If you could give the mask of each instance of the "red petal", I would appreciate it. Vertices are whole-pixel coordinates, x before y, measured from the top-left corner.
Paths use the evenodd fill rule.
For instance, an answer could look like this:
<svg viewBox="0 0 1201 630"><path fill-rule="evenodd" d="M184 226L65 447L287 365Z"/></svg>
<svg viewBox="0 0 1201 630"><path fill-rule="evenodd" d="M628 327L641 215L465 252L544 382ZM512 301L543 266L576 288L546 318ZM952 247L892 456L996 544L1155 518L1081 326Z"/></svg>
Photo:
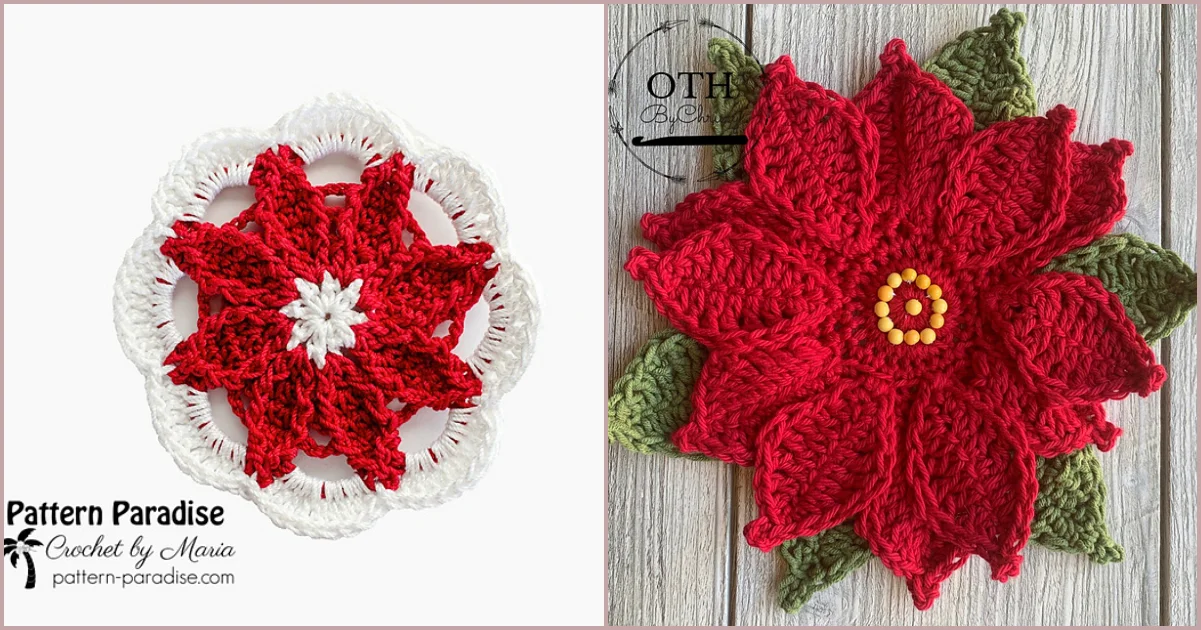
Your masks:
<svg viewBox="0 0 1201 630"><path fill-rule="evenodd" d="M808 237L836 249L857 252L868 245L867 236L876 217L874 204L878 138L874 127L854 105L836 93L799 79L791 60L785 56L765 69L762 91L747 128L748 143L744 159L751 190L775 212L794 219Z"/></svg>
<svg viewBox="0 0 1201 630"><path fill-rule="evenodd" d="M415 334L430 337L439 323L451 321L448 337L452 346L459 340L466 312L479 301L487 282L496 274L498 267L485 268L484 264L493 254L493 247L486 243L462 244L455 246L419 244L415 242L411 250L396 255L365 280L358 306L360 310L369 313L377 311L385 315L380 319L388 325L412 330Z"/></svg>
<svg viewBox="0 0 1201 630"><path fill-rule="evenodd" d="M219 295L229 304L259 306L266 309L277 309L296 298L297 294L294 284L294 276L264 243L258 235L244 233L232 224L217 226L209 223L181 221L172 226L176 236L167 238L160 251L172 261L189 277L197 283L200 294L211 296Z"/></svg>
<svg viewBox="0 0 1201 630"><path fill-rule="evenodd" d="M404 242L405 233L411 235L413 243L429 244L428 238L408 209L413 184L414 166L404 163L404 155L397 153L378 165L363 170L360 187L350 187L346 207L335 214L335 230L339 232L339 240L348 244L346 249L332 254L335 266L362 264L382 261L408 248ZM350 259L343 262L342 257Z"/></svg>
<svg viewBox="0 0 1201 630"><path fill-rule="evenodd" d="M926 610L938 595L940 583L973 554L983 556L993 568L993 578L1002 581L1017 574L1021 560L1020 551L1029 537L1037 486L1033 457L1003 400L995 400L940 376L915 398L898 450L898 459L890 488L862 514L855 528L889 569L906 578L917 608Z"/></svg>
<svg viewBox="0 0 1201 630"><path fill-rule="evenodd" d="M466 363L451 352L451 346L446 338L425 338L400 329L389 330L364 324L356 328L356 346L344 350L344 354L355 361L362 373L384 392L388 400L397 399L406 404L437 409L472 407L471 398L481 394L482 383Z"/></svg>
<svg viewBox="0 0 1201 630"><path fill-rule="evenodd" d="M1145 397L1160 388L1167 374L1126 315L1120 299L1106 290L1097 278L1071 273L1040 273L995 293L991 301L993 326L1014 357L1019 378L1027 387L1042 394L1054 404L1078 405L1123 398L1133 391Z"/></svg>
<svg viewBox="0 0 1201 630"><path fill-rule="evenodd" d="M1054 457L1077 450L1088 444L1095 444L1102 451L1111 450L1121 433L1120 429L1107 421L1101 404L1050 404L1035 391L1022 384L1011 361L982 355L975 363L972 370L975 375L973 385L977 390L989 390L996 400L1007 400L1010 408L1016 410L1034 455L1045 457Z"/></svg>
<svg viewBox="0 0 1201 630"><path fill-rule="evenodd" d="M699 191L688 195L673 211L663 214L644 214L641 223L645 237L661 249L670 249L679 241L694 233L719 223L735 220L739 220L773 230L790 242L789 236L797 231L796 218L789 213L776 213L751 193L749 185L744 182L732 182L716 188Z"/></svg>
<svg viewBox="0 0 1201 630"><path fill-rule="evenodd" d="M640 247L632 250L626 268L636 280L640 281L660 312L678 329L710 347L724 343L743 343L749 338L765 338L786 329L812 330L829 325L831 307L843 307L838 289L826 278L824 270L788 247L774 234L741 222L717 224L678 243L673 250L660 255Z"/></svg>
<svg viewBox="0 0 1201 630"><path fill-rule="evenodd" d="M214 315L203 315L198 322L198 330L178 344L163 363L175 366L169 374L175 383L187 385L202 391L223 387L232 391L243 388L247 381L259 378L280 353L284 352L292 327L292 321L280 312L251 307L227 306Z"/></svg>
<svg viewBox="0 0 1201 630"><path fill-rule="evenodd" d="M1065 220L1065 206L1070 189L1069 159L1070 149L1069 136L1074 126L1075 112L1059 105L1045 117L1026 117L995 124L972 137L962 152L952 161L945 197L944 241L942 247L955 254L952 260L957 266L975 268L992 267L1042 246L1050 236L1062 232Z"/></svg>
<svg viewBox="0 0 1201 630"><path fill-rule="evenodd" d="M255 475L260 487L267 487L276 479L291 472L295 467L293 461L305 440L309 439L308 429L314 418L314 402L316 398L316 379L312 363L302 351L280 354L270 368L244 390L246 398L242 399L241 392L231 389L229 397L231 406L248 430L245 472L249 475Z"/></svg>
<svg viewBox="0 0 1201 630"><path fill-rule="evenodd" d="M764 339L749 345L715 351L707 358L693 393L693 411L688 422L674 433L672 440L683 452L697 452L735 464L750 466L754 463L756 437L762 427L784 403L798 399L802 393L813 389L812 380L829 367L831 351L803 335L795 334Z"/></svg>
<svg viewBox="0 0 1201 630"><path fill-rule="evenodd" d="M304 162L287 146L281 146L275 151L267 150L256 157L249 182L255 191L256 203L237 219L242 224L250 220L262 227L262 239L295 274L311 282L320 282L323 271L329 268L331 229L329 212L322 193L310 184L302 168Z"/></svg>
<svg viewBox="0 0 1201 630"><path fill-rule="evenodd" d="M1127 201L1122 174L1123 161L1133 152L1133 146L1125 140L1111 140L1101 145L1091 145L1075 142L1071 143L1071 190L1064 209L1065 217L1063 226L1058 232L1046 235L1046 242L1033 250L1029 256L1019 258L1016 272L1032 271L1042 267L1055 257L1092 242L1097 238L1110 232L1115 224L1124 215Z"/></svg>
<svg viewBox="0 0 1201 630"><path fill-rule="evenodd" d="M893 413L894 391L880 380L860 376L840 379L831 388L808 400L784 406L759 434L754 479L755 499L760 516L746 526L744 533L749 543L765 551L793 538L814 535L859 513L887 486L896 453L896 423Z"/></svg>
<svg viewBox="0 0 1201 630"><path fill-rule="evenodd" d="M396 490L405 471L405 455L400 450L400 438L398 429L403 419L410 417L419 405L402 414L387 408L391 398L374 383L373 375L361 369L345 357L332 355L325 368L318 371L317 394L318 427L331 438L324 450L331 454L340 454L346 456L348 465L356 471L370 489L375 490L377 481L389 490Z"/></svg>
<svg viewBox="0 0 1201 630"><path fill-rule="evenodd" d="M890 233L902 218L905 223L905 234L924 241L936 224L935 205L946 180L948 163L973 131L973 116L966 106L949 88L932 75L923 71L908 55L903 40L895 39L888 44L881 56L881 68L875 77L853 100L879 132L878 200L888 208L883 211L883 221L890 224L880 228Z"/></svg>

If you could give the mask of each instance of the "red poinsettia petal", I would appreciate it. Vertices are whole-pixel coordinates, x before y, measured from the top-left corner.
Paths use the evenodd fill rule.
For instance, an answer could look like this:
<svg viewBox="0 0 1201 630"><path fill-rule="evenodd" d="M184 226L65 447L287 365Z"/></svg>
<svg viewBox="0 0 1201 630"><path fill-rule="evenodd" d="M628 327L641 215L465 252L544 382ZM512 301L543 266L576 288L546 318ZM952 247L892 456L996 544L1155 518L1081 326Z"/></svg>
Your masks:
<svg viewBox="0 0 1201 630"><path fill-rule="evenodd" d="M392 399L376 383L374 376L343 356L331 355L324 369L319 370L316 391L317 409L321 431L330 437L326 450L346 457L348 465L356 471L370 489L375 490L377 482L391 490L396 490L405 471L405 455L400 450L399 429L403 416L386 407Z"/></svg>
<svg viewBox="0 0 1201 630"><path fill-rule="evenodd" d="M625 268L640 282L660 312L678 329L710 347L744 342L750 338L763 338L789 330L801 329L814 330L829 323L831 308L842 308L839 291L827 278L823 269L787 246L773 233L738 221L712 226L681 241L670 251L660 254L639 247L632 250Z"/></svg>
<svg viewBox="0 0 1201 630"><path fill-rule="evenodd" d="M1089 444L1094 444L1102 451L1108 451L1114 446L1122 430L1107 421L1103 406L1098 403L1076 404L1051 404L1022 383L1010 361L980 353L974 364L974 386L979 389L992 391L1000 399L1009 401L1010 407L1017 410L1024 432L1035 455L1046 457L1054 457L1077 450Z"/></svg>
<svg viewBox="0 0 1201 630"><path fill-rule="evenodd" d="M765 425L758 437L754 479L755 499L760 515L746 526L744 534L751 545L767 551L790 539L813 535L842 522L861 511L887 486L896 453L896 425L893 408L895 392L880 379L861 376L857 378L840 378L828 389L810 399L785 406Z"/></svg>
<svg viewBox="0 0 1201 630"><path fill-rule="evenodd" d="M790 58L785 56L765 68L762 91L747 128L745 163L751 191L777 213L794 218L806 237L840 250L855 252L868 246L867 237L877 213L874 204L878 137L874 127L857 107L836 93L799 79Z"/></svg>
<svg viewBox="0 0 1201 630"><path fill-rule="evenodd" d="M260 487L267 487L276 479L295 470L294 460L308 436L314 416L314 402L317 398L315 368L302 350L279 354L271 366L247 387L241 391L230 390L230 405L246 427L248 431L245 470L246 474L255 475Z"/></svg>
<svg viewBox="0 0 1201 630"><path fill-rule="evenodd" d="M789 243L795 242L788 237L797 232L796 217L789 213L777 213L755 196L747 183L738 181L725 184L719 187L695 192L686 196L671 212L660 214L644 214L641 221L644 236L661 249L669 249L689 235L719 223L737 220L770 229L781 235Z"/></svg>
<svg viewBox="0 0 1201 630"><path fill-rule="evenodd" d="M917 608L927 610L939 593L939 584L973 554L982 556L993 567L992 578L1003 581L1017 574L1022 559L1020 552L1029 537L1037 486L1033 455L1004 400L995 393L956 385L942 374L916 395L898 445L898 458L890 487L860 516L855 528L889 569L906 578Z"/></svg>
<svg viewBox="0 0 1201 630"><path fill-rule="evenodd" d="M1046 117L1025 117L995 124L973 136L951 163L943 203L945 216L941 222L943 239L940 247L952 254L951 260L958 266L976 268L992 267L1042 246L1050 236L1062 232L1065 221L1065 206L1070 189L1070 133L1074 127L1075 112L1060 105L1049 112Z"/></svg>
<svg viewBox="0 0 1201 630"><path fill-rule="evenodd" d="M989 305L994 328L1013 356L1019 380L1054 404L1084 404L1123 398L1133 391L1144 397L1159 389L1166 377L1165 371L1127 316L1119 298L1106 290L1098 279L1078 274L1057 272L1036 274L995 292Z"/></svg>
<svg viewBox="0 0 1201 630"><path fill-rule="evenodd" d="M335 267L379 263L408 248L406 242L428 244L428 238L408 208L413 184L414 166L406 163L403 155L397 152L378 165L365 168L361 176L361 185L347 187L348 195L346 206L335 213L334 231L338 233L338 240L347 244L342 250L331 252L331 260Z"/></svg>
<svg viewBox="0 0 1201 630"><path fill-rule="evenodd" d="M440 323L450 321L448 337L452 346L459 340L466 312L479 301L485 287L498 271L498 266L484 267L493 254L493 246L482 242L451 246L414 243L411 249L395 255L365 280L358 309L369 313L376 311L384 314L383 322L387 325L408 329L429 337Z"/></svg>
<svg viewBox="0 0 1201 630"><path fill-rule="evenodd" d="M356 362L362 374L383 391L389 400L396 399L408 405L438 409L472 407L471 399L482 392L482 383L465 362L451 352L452 346L446 338L427 338L402 329L391 329L364 325L356 328L356 342L354 347L344 349L343 354Z"/></svg>
<svg viewBox="0 0 1201 630"><path fill-rule="evenodd" d="M891 234L903 219L902 236L920 238L927 237L936 224L935 205L946 179L948 162L973 132L973 117L966 105L944 84L932 75L923 71L908 55L903 40L895 39L888 43L880 57L881 68L875 77L853 100L877 129L880 143L877 181L879 189L877 198L882 207L882 231Z"/></svg>
<svg viewBox="0 0 1201 630"><path fill-rule="evenodd" d="M256 157L249 181L255 192L256 203L234 222L242 229L251 221L262 228L261 237L264 241L296 275L312 282L320 282L322 272L328 268L331 245L331 221L324 194L309 183L303 168L303 161L289 146L280 146L275 150L265 151Z"/></svg>
<svg viewBox="0 0 1201 630"><path fill-rule="evenodd" d="M242 388L246 381L259 378L280 353L284 351L292 329L292 321L278 311L242 306L227 306L214 315L202 316L198 322L198 330L179 343L165 360L165 364L175 366L169 374L175 383L187 385L202 391L223 387L231 390Z"/></svg>
<svg viewBox="0 0 1201 630"><path fill-rule="evenodd" d="M673 434L672 440L682 452L697 452L738 465L751 466L755 461L756 439L760 430L784 403L796 400L816 387L812 384L820 372L828 370L832 351L801 333L764 339L751 344L717 350L706 359L692 396L693 410L689 420Z"/></svg>
<svg viewBox="0 0 1201 630"><path fill-rule="evenodd" d="M169 258L189 277L195 281L202 295L222 297L226 303L234 305L253 305L268 309L278 309L296 297L293 275L257 235L242 232L233 224L218 226L209 223L180 221L173 226L174 236L166 239L160 251Z"/></svg>

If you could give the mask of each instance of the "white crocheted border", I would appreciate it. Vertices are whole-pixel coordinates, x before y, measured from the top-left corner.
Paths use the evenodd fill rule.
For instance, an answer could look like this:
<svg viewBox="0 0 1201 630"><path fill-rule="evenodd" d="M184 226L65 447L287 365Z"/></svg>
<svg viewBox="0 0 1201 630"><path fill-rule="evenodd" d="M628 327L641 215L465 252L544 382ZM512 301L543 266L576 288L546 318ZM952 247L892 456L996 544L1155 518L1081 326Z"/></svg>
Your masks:
<svg viewBox="0 0 1201 630"><path fill-rule="evenodd" d="M268 131L226 130L210 133L190 146L162 180L152 202L153 220L129 250L117 274L114 296L115 325L123 350L144 376L153 423L161 442L182 470L198 481L240 495L254 502L275 524L297 533L320 538L336 538L361 532L390 509L432 507L458 496L479 478L492 458L497 432L497 401L518 381L532 355L538 311L533 286L506 250L506 226L497 196L486 176L467 158L433 143L387 112L349 97L330 95L286 115ZM451 410L446 427L428 450L407 455L407 465L398 490L369 490L358 476L338 481L321 480L297 469L263 489L244 470L245 446L228 438L214 422L207 393L172 383L164 360L183 337L173 320L172 295L183 272L159 250L176 221L200 221L221 189L247 185L255 157L267 149L290 145L307 164L336 153L354 156L365 166L373 166L399 150L415 168L414 192L425 190L447 213L461 242L488 242L496 252L487 265L500 268L481 296L490 308L485 336L467 362L482 382L482 394L474 399L475 407Z"/></svg>

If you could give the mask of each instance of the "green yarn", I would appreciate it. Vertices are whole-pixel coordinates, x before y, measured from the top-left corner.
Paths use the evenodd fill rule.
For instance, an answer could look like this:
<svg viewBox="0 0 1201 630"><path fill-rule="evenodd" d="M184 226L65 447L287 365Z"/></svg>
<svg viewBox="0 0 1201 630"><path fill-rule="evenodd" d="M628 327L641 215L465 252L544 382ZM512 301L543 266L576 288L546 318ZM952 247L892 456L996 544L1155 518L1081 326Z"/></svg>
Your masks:
<svg viewBox="0 0 1201 630"><path fill-rule="evenodd" d="M646 454L661 453L672 456L682 456L670 438L673 432L687 421L691 413L691 394L706 357L706 352L699 343L682 333L669 328L649 339L616 382L608 404L608 433L610 439L633 451ZM706 459L698 455L688 455L692 459Z"/></svg>
<svg viewBox="0 0 1201 630"><path fill-rule="evenodd" d="M926 62L922 67L948 86L973 112L977 130L996 122L1009 120L1022 116L1032 116L1038 114L1034 87L1025 61L1020 52L1019 32L1026 23L1025 14L1002 9L990 18L990 25L963 33L954 41L945 45L934 58Z"/></svg>
<svg viewBox="0 0 1201 630"><path fill-rule="evenodd" d="M1091 445L1077 451L1050 459L1038 458L1037 469L1039 492L1035 504L1035 517L1031 526L1031 540L1050 549L1085 554L1096 563L1120 562L1124 556L1124 549L1110 537L1105 521L1105 506L1106 490L1099 461Z"/></svg>
<svg viewBox="0 0 1201 630"><path fill-rule="evenodd" d="M826 530L814 536L794 539L784 543L778 548L787 565L787 570L779 585L780 606L790 613L796 613L816 593L838 582L868 561L872 555L865 541L855 534L850 524L842 524Z"/></svg>
<svg viewBox="0 0 1201 630"><path fill-rule="evenodd" d="M744 132L761 89L762 68L756 59L745 52L742 45L730 40L713 38L708 43L708 59L716 66L718 73L730 73L730 93L728 98L724 90L717 90L715 96L713 128L716 135L740 135ZM723 179L731 181L744 177L742 162L742 146L730 145L713 146L714 171Z"/></svg>
<svg viewBox="0 0 1201 630"><path fill-rule="evenodd" d="M1098 278L1107 290L1118 295L1128 315L1147 342L1152 343L1167 336L1187 318L1197 303L1197 275L1176 253L1146 241L1132 234L1111 234L1100 238L1090 244L1056 258L1044 269L1055 271L1070 271Z"/></svg>

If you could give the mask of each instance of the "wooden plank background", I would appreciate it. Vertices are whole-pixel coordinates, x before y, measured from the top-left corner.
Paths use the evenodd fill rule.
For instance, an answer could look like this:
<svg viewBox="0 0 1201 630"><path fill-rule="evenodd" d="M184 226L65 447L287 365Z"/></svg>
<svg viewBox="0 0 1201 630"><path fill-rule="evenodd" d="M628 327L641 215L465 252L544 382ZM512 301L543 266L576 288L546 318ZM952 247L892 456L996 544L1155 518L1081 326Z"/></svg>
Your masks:
<svg viewBox="0 0 1201 630"><path fill-rule="evenodd" d="M944 584L942 597L926 613L914 609L902 581L874 560L839 584L815 596L798 614L788 615L778 606L777 583L783 567L777 556L749 548L740 532L754 514L749 471L720 464L637 455L615 446L609 453L608 622L613 625L1194 625L1196 618L1196 326L1192 318L1157 349L1170 374L1169 386L1159 394L1107 404L1110 416L1125 431L1118 448L1100 456L1110 491L1108 521L1112 535L1128 550L1125 562L1101 566L1079 556L1028 546L1022 574L1004 585L990 580L986 563L976 557ZM1077 140L1098 143L1115 136L1132 140L1137 150L1125 166L1129 212L1118 228L1175 249L1195 268L1196 212L1196 7L1147 5L1097 6L1005 5L1028 14L1022 45L1043 111L1063 102L1078 111ZM919 62L963 31L984 24L1001 5L919 6L609 5L610 68L637 38L665 20L706 17L746 37L758 59L767 62L789 53L802 77L849 95L860 89L878 68L878 53L890 38L903 37ZM610 385L647 337L667 325L621 267L631 246L643 243L637 220L646 211L666 211L700 184L674 184L635 163L619 143L609 142L609 375ZM673 50L672 67L703 69L704 42L689 50ZM627 107L645 106L643 89L623 94ZM626 76L647 76L646 68L625 67Z"/></svg>

